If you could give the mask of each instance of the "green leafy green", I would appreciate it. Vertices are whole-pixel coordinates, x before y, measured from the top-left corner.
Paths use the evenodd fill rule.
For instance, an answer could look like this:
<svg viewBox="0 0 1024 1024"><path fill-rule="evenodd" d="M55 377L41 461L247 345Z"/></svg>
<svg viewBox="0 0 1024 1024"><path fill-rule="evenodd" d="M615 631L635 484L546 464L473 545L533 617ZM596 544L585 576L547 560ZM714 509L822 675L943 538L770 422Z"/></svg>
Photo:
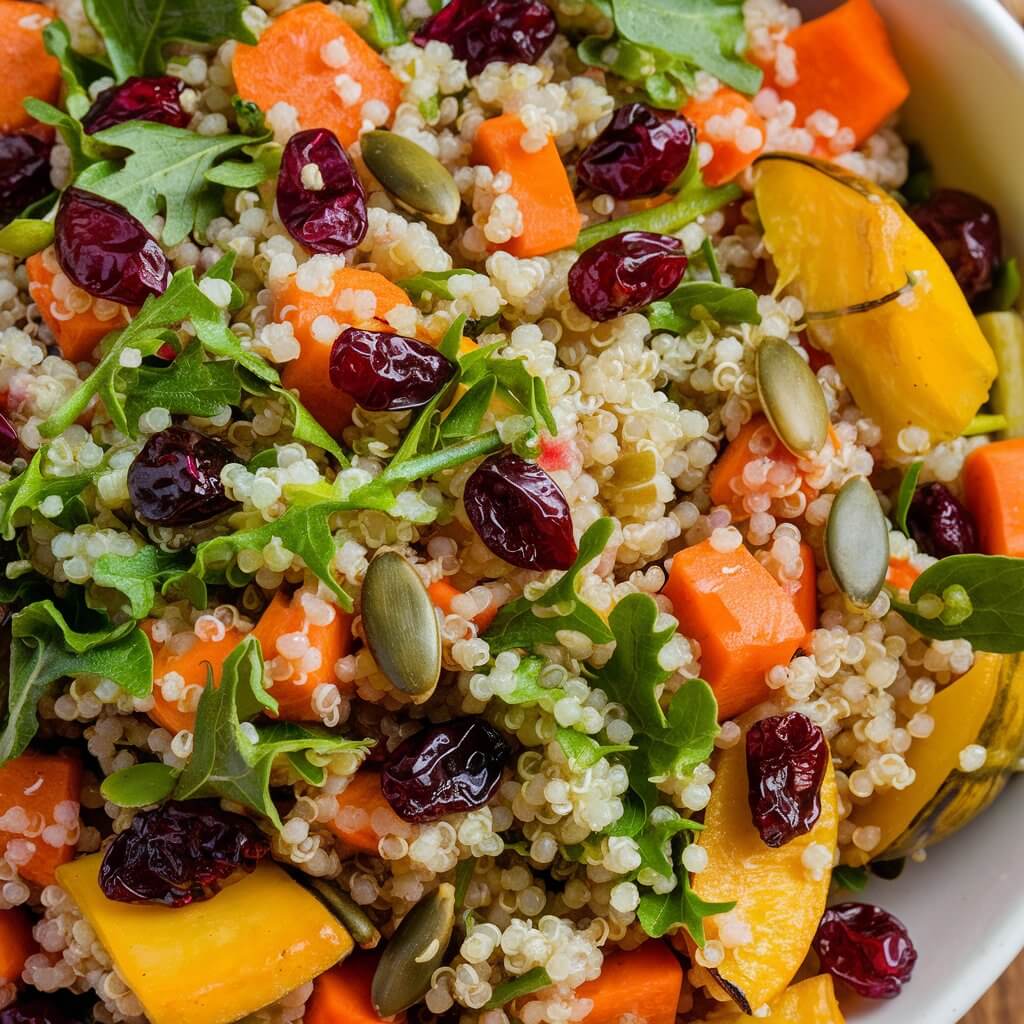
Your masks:
<svg viewBox="0 0 1024 1024"><path fill-rule="evenodd" d="M408 40L408 35L399 10L402 0L368 0L371 15L371 19L365 30L370 40L379 50L402 44Z"/></svg>
<svg viewBox="0 0 1024 1024"><path fill-rule="evenodd" d="M701 252L704 258L705 262L715 284L722 284L721 274L716 255L714 245L711 238L705 238L701 245Z"/></svg>
<svg viewBox="0 0 1024 1024"><path fill-rule="evenodd" d="M248 5L245 0L84 0L86 14L103 39L118 82L132 76L161 74L165 67L164 50L172 42L217 44L231 38L250 43L258 41L244 23L243 13Z"/></svg>
<svg viewBox="0 0 1024 1024"><path fill-rule="evenodd" d="M176 784L178 772L172 766L157 762L147 762L134 765L116 772L103 779L100 790L105 799L121 807L132 808L144 807L157 804L169 797Z"/></svg>
<svg viewBox="0 0 1024 1024"><path fill-rule="evenodd" d="M135 625L134 621L86 632L74 630L51 600L34 602L13 616L11 627L12 640L9 678L7 688L7 713L0 735L0 765L24 752L38 728L37 711L39 701L59 679L70 676L95 675L110 679L134 696L146 696L152 687L152 655L147 637Z"/></svg>
<svg viewBox="0 0 1024 1024"><path fill-rule="evenodd" d="M915 493L919 477L924 465L923 461L918 460L911 464L904 476L899 489L895 510L896 525L904 535L910 536L907 520L907 516Z"/></svg>
<svg viewBox="0 0 1024 1024"><path fill-rule="evenodd" d="M0 488L0 536L7 540L14 539L16 526L21 524L21 518L17 515L21 510L35 511L49 496L56 496L67 502L77 496L95 480L99 467L92 472L76 474L69 477L44 477L42 471L45 464L49 445L43 445L33 456L25 470Z"/></svg>
<svg viewBox="0 0 1024 1024"><path fill-rule="evenodd" d="M440 424L439 437L444 440L474 436L479 433L483 419L488 410L495 393L497 381L493 375L487 375L473 385L454 407Z"/></svg>
<svg viewBox="0 0 1024 1024"><path fill-rule="evenodd" d="M418 300L423 294L428 293L438 298L452 301L455 297L448 287L448 283L453 276L472 275L474 271L467 269L454 269L447 271L427 271L421 272L412 277L397 282L399 287L403 289L411 298Z"/></svg>
<svg viewBox="0 0 1024 1024"><path fill-rule="evenodd" d="M136 619L145 618L151 611L157 591L167 582L179 576L188 565L182 554L163 551L153 545L146 545L130 556L106 553L98 558L93 569L93 579L97 585L117 590L128 598L131 615Z"/></svg>
<svg viewBox="0 0 1024 1024"><path fill-rule="evenodd" d="M722 325L759 324L761 319L757 306L757 295L749 289L731 287L713 282L689 281L683 283L665 299L651 304L648 308L648 316L652 330L668 331L682 335L687 333L702 322L711 321Z"/></svg>
<svg viewBox="0 0 1024 1024"><path fill-rule="evenodd" d="M614 754L635 751L636 747L626 744L602 745L588 735L567 728L558 728L556 735L556 739L574 771L582 772L591 767L604 757Z"/></svg>
<svg viewBox="0 0 1024 1024"><path fill-rule="evenodd" d="M642 859L641 867L637 871L651 870L664 877L673 877L674 870L671 858L673 838L682 833L702 831L703 825L682 817L672 808L665 806L659 814L656 823L651 824L635 839Z"/></svg>
<svg viewBox="0 0 1024 1024"><path fill-rule="evenodd" d="M97 141L97 136L86 134L79 120L68 113L38 98L31 97L23 100L23 108L36 120L59 130L62 139L70 151L72 172L76 177L89 167L113 155L112 151Z"/></svg>
<svg viewBox="0 0 1024 1024"><path fill-rule="evenodd" d="M832 882L840 889L858 893L864 890L869 880L867 869L862 867L852 867L842 864L835 867L832 872Z"/></svg>
<svg viewBox="0 0 1024 1024"><path fill-rule="evenodd" d="M510 979L497 985L494 989L491 999L483 1006L482 1010L490 1010L499 1009L515 1000L538 991L551 985L552 981L545 968L541 967L536 967L521 975Z"/></svg>
<svg viewBox="0 0 1024 1024"><path fill-rule="evenodd" d="M516 358L502 358L495 353L500 343L476 349L461 357L459 361L461 372L458 382L469 388L488 376L492 376L496 382L498 395L532 417L536 425L544 425L552 435L557 434L557 427L549 404L545 387L541 379L530 374L523 360Z"/></svg>
<svg viewBox="0 0 1024 1024"><path fill-rule="evenodd" d="M1012 258L998 265L993 276L993 283L990 292L982 298L982 302L986 310L997 311L1006 311L1016 308L1021 297L1022 285L1021 273L1017 257Z"/></svg>
<svg viewBox="0 0 1024 1024"><path fill-rule="evenodd" d="M276 177L279 171L283 154L283 147L274 142L262 142L244 147L243 152L251 158L245 161L225 160L207 171L205 177L208 182L236 189L244 189L253 188Z"/></svg>

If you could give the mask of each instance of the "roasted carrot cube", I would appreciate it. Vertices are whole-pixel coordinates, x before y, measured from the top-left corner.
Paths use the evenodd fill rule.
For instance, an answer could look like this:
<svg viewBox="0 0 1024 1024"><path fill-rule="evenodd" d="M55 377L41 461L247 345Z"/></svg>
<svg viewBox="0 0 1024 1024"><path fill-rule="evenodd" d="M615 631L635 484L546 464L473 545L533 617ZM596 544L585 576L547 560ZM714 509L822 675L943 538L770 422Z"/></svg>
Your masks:
<svg viewBox="0 0 1024 1024"><path fill-rule="evenodd" d="M38 950L32 934L32 918L18 906L10 909L0 910L0 983L19 984L26 959Z"/></svg>
<svg viewBox="0 0 1024 1024"><path fill-rule="evenodd" d="M615 952L605 957L599 977L582 985L577 991L577 999L593 999L593 1007L583 1024L619 1024L623 1021L643 1021L647 1024L674 1024L684 980L681 964L664 942L652 940L633 950Z"/></svg>
<svg viewBox="0 0 1024 1024"><path fill-rule="evenodd" d="M1024 439L1011 439L985 445L974 450L967 458L964 468L964 478L966 502L975 522L982 550L987 554L1024 557L1024 454Z"/></svg>
<svg viewBox="0 0 1024 1024"><path fill-rule="evenodd" d="M766 136L766 123L756 112L750 100L732 88L722 86L708 99L691 99L682 112L697 128L699 141L711 147L713 155L710 161L702 166L701 171L704 180L708 185L716 186L730 181L752 164L764 147Z"/></svg>
<svg viewBox="0 0 1024 1024"><path fill-rule="evenodd" d="M403 1024L406 1018L404 1012L393 1018L380 1018L373 1006L371 995L373 977L380 959L378 954L369 953L352 956L315 979L313 993L305 1009L304 1024Z"/></svg>

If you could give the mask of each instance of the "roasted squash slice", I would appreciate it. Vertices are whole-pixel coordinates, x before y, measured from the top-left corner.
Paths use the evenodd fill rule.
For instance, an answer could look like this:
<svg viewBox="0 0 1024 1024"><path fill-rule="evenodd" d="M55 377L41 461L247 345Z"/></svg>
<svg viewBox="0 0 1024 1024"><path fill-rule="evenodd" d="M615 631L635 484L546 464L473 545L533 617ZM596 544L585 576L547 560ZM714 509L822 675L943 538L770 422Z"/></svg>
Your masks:
<svg viewBox="0 0 1024 1024"><path fill-rule="evenodd" d="M932 735L913 744L905 756L916 775L915 783L901 791L889 790L854 808L849 820L858 826L875 826L881 829L881 840L871 855L851 846L844 853L844 862L857 867L880 855L890 860L923 849L963 827L994 800L1009 779L1024 747L1024 656L979 653L971 670L936 695L927 710L936 723ZM959 769L960 751L974 743L988 750L985 766L968 774Z"/></svg>
<svg viewBox="0 0 1024 1024"><path fill-rule="evenodd" d="M845 1024L844 1018L836 998L831 975L823 974L805 980L793 985L771 1004L771 1013L766 1019L773 1024ZM740 1013L715 1011L707 1019L706 1024L749 1024L751 1017Z"/></svg>

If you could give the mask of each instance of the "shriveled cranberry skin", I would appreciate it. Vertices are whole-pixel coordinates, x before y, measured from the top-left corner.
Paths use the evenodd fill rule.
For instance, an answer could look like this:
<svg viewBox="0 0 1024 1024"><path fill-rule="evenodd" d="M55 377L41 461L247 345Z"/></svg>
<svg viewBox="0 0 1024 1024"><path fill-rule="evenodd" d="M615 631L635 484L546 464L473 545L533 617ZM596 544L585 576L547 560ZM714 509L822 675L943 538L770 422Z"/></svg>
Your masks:
<svg viewBox="0 0 1024 1024"><path fill-rule="evenodd" d="M483 806L491 799L500 784L502 773L511 751L501 733L481 718L462 718L428 728L406 740L389 756L381 776L382 792L395 813L407 821L417 823L433 822L449 814L471 811Z"/></svg>
<svg viewBox="0 0 1024 1024"><path fill-rule="evenodd" d="M18 453L20 445L18 432L6 415L0 412L0 461L11 463Z"/></svg>
<svg viewBox="0 0 1024 1024"><path fill-rule="evenodd" d="M686 167L696 141L695 131L691 123L682 115L666 110L659 110L638 102L624 105L616 110L611 122L584 151L577 163L577 177L584 184L596 191L622 199L650 196L660 193L677 179Z"/></svg>
<svg viewBox="0 0 1024 1024"><path fill-rule="evenodd" d="M290 138L285 147L277 183L277 207L282 223L296 241L312 253L342 254L354 248L365 236L368 224L365 191L343 147L332 131L322 128L298 132ZM303 181L303 169L308 165L316 166L323 183L323 188L307 188Z"/></svg>
<svg viewBox="0 0 1024 1024"><path fill-rule="evenodd" d="M120 205L94 194L72 187L65 192L59 206L55 222L55 250L61 269L72 282L92 296L131 306L142 305L149 296L163 294L169 282L170 272L167 258L157 242L137 219Z"/></svg>
<svg viewBox="0 0 1024 1024"><path fill-rule="evenodd" d="M455 374L456 366L433 347L415 339L389 333L348 328L333 343L329 368L331 384L350 396L363 408L373 411L395 411L418 408L428 403Z"/></svg>
<svg viewBox="0 0 1024 1024"><path fill-rule="evenodd" d="M473 527L489 550L511 564L526 569L540 571L569 568L575 560L577 552L569 506L561 490L543 469L510 451L490 456L470 476L465 486L463 498L467 515Z"/></svg>
<svg viewBox="0 0 1024 1024"><path fill-rule="evenodd" d="M217 803L210 801L170 801L155 809L137 813L128 829L118 835L105 851L99 873L99 886L108 899L130 903L157 903L176 908L207 899L219 892L221 882L238 870L250 871L270 853L270 843L254 823L243 816L223 811Z"/></svg>
<svg viewBox="0 0 1024 1024"><path fill-rule="evenodd" d="M146 522L161 526L188 526L208 520L232 508L234 503L225 493L220 474L225 465L239 461L231 450L220 442L189 428L175 425L159 432L151 437L130 465L127 480L128 491L136 514Z"/></svg>
<svg viewBox="0 0 1024 1024"><path fill-rule="evenodd" d="M596 244L582 253L569 271L568 282L570 296L580 310L596 321L605 321L639 310L671 293L683 279L688 263L680 238L641 231L632 231L618 235Z"/></svg>
<svg viewBox="0 0 1024 1024"><path fill-rule="evenodd" d="M77 1024L87 1019L86 1014L77 1012L73 1009L74 1002L63 993L43 994L34 991L31 995L25 994L15 1002L0 1010L0 1024ZM89 1012L88 1020L93 1016Z"/></svg>
<svg viewBox="0 0 1024 1024"><path fill-rule="evenodd" d="M999 218L994 208L979 197L959 190L939 189L926 202L910 208L909 215L934 244L950 267L968 300L972 301L992 286L993 273L1001 258L1002 242Z"/></svg>
<svg viewBox="0 0 1024 1024"><path fill-rule="evenodd" d="M25 208L43 198L53 191L50 175L50 160L51 144L28 134L15 133L0 136L0 223L6 223L22 212Z"/></svg>
<svg viewBox="0 0 1024 1024"><path fill-rule="evenodd" d="M421 46L432 40L448 43L457 59L466 61L470 75L476 75L490 63L497 62L534 64L552 42L558 27L550 8L540 0L453 0L449 4L426 20L414 36L415 42Z"/></svg>
<svg viewBox="0 0 1024 1024"><path fill-rule="evenodd" d="M813 948L818 955L823 969L862 996L872 999L894 999L910 979L917 959L916 950L904 925L893 915L872 904L849 902L826 908L813 943Z"/></svg>
<svg viewBox="0 0 1024 1024"><path fill-rule="evenodd" d="M746 737L746 752L748 783L748 800L754 825L766 846L777 848L810 831L821 815L820 790L830 755L827 741L821 729L802 713L793 712L760 720L750 728Z"/></svg>
<svg viewBox="0 0 1024 1024"><path fill-rule="evenodd" d="M155 122L183 129L188 127L191 117L182 107L181 98L185 83L171 76L156 76L148 77L132 76L122 83L103 90L97 97L92 106L82 119L83 128L87 134L92 134L121 123L136 120Z"/></svg>
<svg viewBox="0 0 1024 1024"><path fill-rule="evenodd" d="M915 493L908 511L907 522L910 531L920 550L937 558L976 552L978 548L975 526L968 510L942 483L932 482L922 486Z"/></svg>

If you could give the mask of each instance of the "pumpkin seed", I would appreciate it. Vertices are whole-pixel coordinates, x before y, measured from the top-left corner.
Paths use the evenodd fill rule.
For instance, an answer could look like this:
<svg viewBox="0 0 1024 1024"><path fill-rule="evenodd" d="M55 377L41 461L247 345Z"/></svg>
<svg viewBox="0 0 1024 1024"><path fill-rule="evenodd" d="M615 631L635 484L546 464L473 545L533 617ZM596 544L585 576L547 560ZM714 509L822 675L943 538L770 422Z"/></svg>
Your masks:
<svg viewBox="0 0 1024 1024"><path fill-rule="evenodd" d="M452 175L437 159L416 143L393 132L376 130L366 133L361 138L362 157L367 167L391 196L403 207L433 222L444 225L453 224L457 218L461 203L460 193Z"/></svg>
<svg viewBox="0 0 1024 1024"><path fill-rule="evenodd" d="M853 602L862 606L870 605L878 595L884 584L889 564L889 531L875 491L865 477L854 477L845 483L833 501L826 528L825 551L829 569L843 593Z"/></svg>
<svg viewBox="0 0 1024 1024"><path fill-rule="evenodd" d="M396 551L384 551L375 556L368 567L363 584L361 606L366 641L379 668L397 689L420 703L433 693L440 678L442 648L437 616L426 589L414 567Z"/></svg>
<svg viewBox="0 0 1024 1024"><path fill-rule="evenodd" d="M372 981L371 996L374 1007L381 1017L390 1017L407 1009L421 1000L430 989L432 975L441 966L450 941L454 924L455 890L450 883L442 883L437 890L424 898L404 918L384 950Z"/></svg>
<svg viewBox="0 0 1024 1024"><path fill-rule="evenodd" d="M805 456L818 453L828 438L829 416L824 394L815 374L807 363L787 341L769 337L763 341L757 350L755 360L757 385L762 406L773 428L786 448L798 456Z"/></svg>

